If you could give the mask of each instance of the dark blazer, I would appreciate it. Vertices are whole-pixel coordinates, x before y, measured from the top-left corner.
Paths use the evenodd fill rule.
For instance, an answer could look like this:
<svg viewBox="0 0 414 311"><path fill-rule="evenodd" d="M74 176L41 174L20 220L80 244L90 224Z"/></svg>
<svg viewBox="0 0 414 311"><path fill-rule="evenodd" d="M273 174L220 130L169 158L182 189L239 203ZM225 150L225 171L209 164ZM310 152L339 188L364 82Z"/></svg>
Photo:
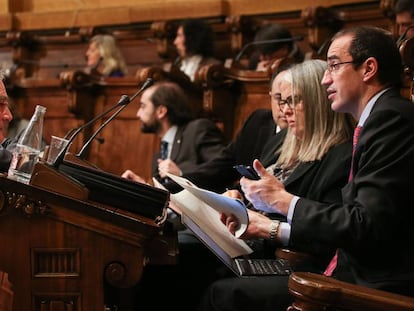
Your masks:
<svg viewBox="0 0 414 311"><path fill-rule="evenodd" d="M195 119L184 125L178 127L171 153L170 159L176 163L182 171L183 175L190 172L197 171L202 164L217 156L225 146L223 133L211 120L205 119ZM168 179L162 179L161 181L171 192L176 192L178 185ZM154 157L152 166L153 176L158 177L158 166L157 159L161 158L158 152Z"/></svg>
<svg viewBox="0 0 414 311"><path fill-rule="evenodd" d="M276 161L276 151L281 145L285 136L285 130L279 134L275 134L276 126L272 116L271 110L263 109L258 109L251 114L245 122L238 134L222 151L209 161L202 165L195 171L182 175L200 187L218 192L224 192L227 187L230 187L240 179L240 174L232 167L237 164L252 165L253 160L257 158L263 160L265 167Z"/></svg>
<svg viewBox="0 0 414 311"><path fill-rule="evenodd" d="M348 180L352 151L352 142L350 141L332 147L321 160L317 161L302 163L295 169L284 183L287 191L295 195L317 201L327 203L336 203L341 202L342 198L341 189L344 187ZM336 247L328 244L315 244L311 234L303 238L305 242L300 248L301 251L314 255L318 258L318 264L311 269L323 271L335 253ZM293 242L288 248L295 249L295 245Z"/></svg>
<svg viewBox="0 0 414 311"><path fill-rule="evenodd" d="M327 205L301 198L297 203L292 222L291 243L299 247L306 247L311 240L338 247L338 264L333 277L361 285L414 296L414 228L413 224L414 212L413 178L414 174L414 106L412 102L402 98L397 90L392 89L382 94L375 104L361 131L355 153L354 164L354 179L343 188L343 203Z"/></svg>
<svg viewBox="0 0 414 311"><path fill-rule="evenodd" d="M16 141L12 139L6 137L0 145L0 172L7 172L9 168L11 160L12 160L12 151L16 144Z"/></svg>

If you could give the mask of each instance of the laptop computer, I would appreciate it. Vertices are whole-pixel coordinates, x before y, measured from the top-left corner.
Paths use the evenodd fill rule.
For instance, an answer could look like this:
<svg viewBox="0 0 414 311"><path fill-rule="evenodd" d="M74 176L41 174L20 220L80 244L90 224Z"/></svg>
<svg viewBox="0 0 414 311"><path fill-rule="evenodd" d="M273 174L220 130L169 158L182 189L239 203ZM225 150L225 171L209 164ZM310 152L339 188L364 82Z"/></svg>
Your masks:
<svg viewBox="0 0 414 311"><path fill-rule="evenodd" d="M249 255L244 255L236 257L232 257L209 236L200 226L184 213L181 213L181 222L207 247L237 276L242 277L265 276L285 276L292 273L292 269L289 264L288 261L280 258L272 259L265 259L249 258Z"/></svg>

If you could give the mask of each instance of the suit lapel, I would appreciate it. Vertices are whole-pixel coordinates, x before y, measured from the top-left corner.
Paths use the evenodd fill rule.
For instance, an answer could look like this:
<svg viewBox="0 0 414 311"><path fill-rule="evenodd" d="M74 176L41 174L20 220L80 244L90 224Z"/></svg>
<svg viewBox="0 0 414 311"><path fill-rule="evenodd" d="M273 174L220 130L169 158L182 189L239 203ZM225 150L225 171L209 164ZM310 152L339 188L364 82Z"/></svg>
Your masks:
<svg viewBox="0 0 414 311"><path fill-rule="evenodd" d="M269 166L275 163L278 156L276 153L281 146L283 142L286 135L287 130L285 129L280 132L271 136L265 145L261 154L260 159L262 163L265 167Z"/></svg>
<svg viewBox="0 0 414 311"><path fill-rule="evenodd" d="M299 179L300 179L312 168L315 163L315 161L311 162L308 162L299 164L293 171L289 177L287 179L284 184L286 186L294 182Z"/></svg>
<svg viewBox="0 0 414 311"><path fill-rule="evenodd" d="M174 140L171 152L171 156L170 157L172 161L176 161L177 158L179 154L181 148L183 135L184 129L186 127L182 126L180 127L178 127Z"/></svg>

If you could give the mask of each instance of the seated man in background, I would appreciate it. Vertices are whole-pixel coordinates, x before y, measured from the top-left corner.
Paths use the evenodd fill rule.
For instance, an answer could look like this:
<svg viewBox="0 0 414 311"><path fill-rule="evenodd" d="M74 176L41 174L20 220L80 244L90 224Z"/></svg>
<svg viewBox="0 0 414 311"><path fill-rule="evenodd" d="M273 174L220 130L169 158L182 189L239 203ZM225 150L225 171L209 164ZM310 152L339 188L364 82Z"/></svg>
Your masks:
<svg viewBox="0 0 414 311"><path fill-rule="evenodd" d="M235 165L251 165L255 158L259 158L266 166L274 163L277 158L277 152L282 143L286 133L287 123L286 118L279 108L277 99L275 94L280 94L280 82L288 66L286 66L274 74L270 84L269 96L271 109L259 109L255 111L247 118L238 134L220 153L210 160L202 165L195 171L184 173L183 177L188 179L198 186L213 191L220 193L224 192L228 188L232 188L237 184L240 177L239 173L234 168Z"/></svg>
<svg viewBox="0 0 414 311"><path fill-rule="evenodd" d="M160 152L154 156L152 168L153 168L153 176L167 188L176 187L176 184L166 178L165 172L171 173L180 176L187 173L195 171L204 163L214 158L221 152L224 147L224 136L220 129L210 120L202 118L198 119L194 119L192 110L187 97L183 91L177 84L169 82L162 82L154 85L145 90L141 97L141 104L137 112L137 116L142 123L141 130L144 133L150 133L158 135L161 140L161 148ZM122 175L122 177L143 183L148 182L130 170L126 170Z"/></svg>
<svg viewBox="0 0 414 311"><path fill-rule="evenodd" d="M224 135L212 120L201 118L195 119L187 96L177 84L170 82L159 82L148 88L142 93L140 106L137 112L137 116L141 123L141 132L151 134L155 134L161 138L160 152L154 155L152 166L154 178L169 190L177 188L178 185L165 176L165 172L180 175L197 170L204 163L220 154L224 146ZM141 306L145 304L144 300L148 298L148 309L153 303L151 289L160 288L162 282L168 284L169 280L163 279L163 269L170 270L171 266L154 266L148 265L145 270L142 280L138 286L145 291L137 305ZM141 183L151 183L129 169L122 173L122 177ZM169 210L167 231L171 223L176 230L183 229L180 220ZM136 287L128 290L120 291L120 301L113 301L114 305L125 303L122 297L126 295L135 295ZM134 303L128 297L128 303ZM166 292L162 292L163 297ZM110 290L114 292L115 288Z"/></svg>
<svg viewBox="0 0 414 311"><path fill-rule="evenodd" d="M7 134L8 128L10 122L13 118L12 114L9 108L8 97L5 86L3 82L3 73L0 69L0 173L4 173L8 171L12 157L11 150L15 147L15 142L13 139L7 138Z"/></svg>
<svg viewBox="0 0 414 311"><path fill-rule="evenodd" d="M397 28L399 38L398 43L401 43L404 39L408 39L414 37L414 1L410 0L397 0L394 10L395 14L396 20L395 20Z"/></svg>
<svg viewBox="0 0 414 311"><path fill-rule="evenodd" d="M305 59L303 54L297 45L293 40L291 32L285 26L278 24L268 24L261 27L256 34L253 42L282 39L292 39L290 42L279 42L260 44L255 45L256 51L250 58L249 69L260 71L272 71L272 65L277 59L290 58L297 62L301 62Z"/></svg>

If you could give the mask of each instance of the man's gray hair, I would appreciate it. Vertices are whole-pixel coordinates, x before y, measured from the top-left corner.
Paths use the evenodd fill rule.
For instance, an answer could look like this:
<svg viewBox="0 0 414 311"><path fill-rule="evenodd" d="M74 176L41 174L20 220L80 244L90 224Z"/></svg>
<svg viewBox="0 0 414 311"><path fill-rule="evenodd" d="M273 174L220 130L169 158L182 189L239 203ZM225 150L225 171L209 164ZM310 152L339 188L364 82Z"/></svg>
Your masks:
<svg viewBox="0 0 414 311"><path fill-rule="evenodd" d="M1 68L0 69L0 81L3 81L5 77L5 70Z"/></svg>

